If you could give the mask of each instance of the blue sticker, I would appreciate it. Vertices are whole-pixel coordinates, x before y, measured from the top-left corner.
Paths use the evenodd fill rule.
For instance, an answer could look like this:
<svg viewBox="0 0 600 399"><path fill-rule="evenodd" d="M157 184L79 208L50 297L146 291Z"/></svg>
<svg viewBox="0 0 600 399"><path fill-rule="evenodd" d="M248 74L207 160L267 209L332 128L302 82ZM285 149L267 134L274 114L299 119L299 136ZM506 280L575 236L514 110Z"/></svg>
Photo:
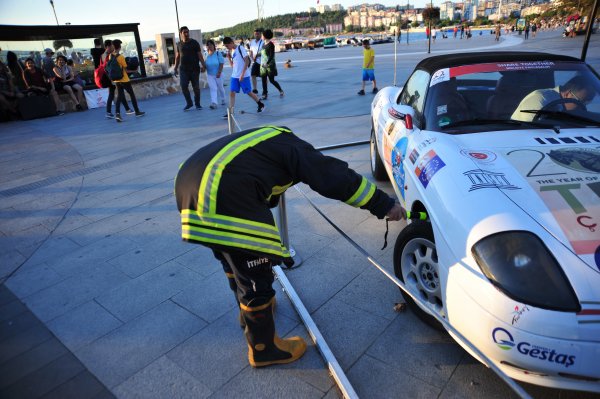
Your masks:
<svg viewBox="0 0 600 399"><path fill-rule="evenodd" d="M434 150L430 150L427 154L424 155L419 164L416 168L415 172L419 180L426 189L428 184L436 173L445 166L445 164L440 157L436 154Z"/></svg>
<svg viewBox="0 0 600 399"><path fill-rule="evenodd" d="M403 199L405 198L404 186L405 182L405 173L403 165L403 161L405 157L407 148L408 140L405 136L398 141L398 142L392 150L392 154L391 158L392 164L392 169L393 175L399 190Z"/></svg>

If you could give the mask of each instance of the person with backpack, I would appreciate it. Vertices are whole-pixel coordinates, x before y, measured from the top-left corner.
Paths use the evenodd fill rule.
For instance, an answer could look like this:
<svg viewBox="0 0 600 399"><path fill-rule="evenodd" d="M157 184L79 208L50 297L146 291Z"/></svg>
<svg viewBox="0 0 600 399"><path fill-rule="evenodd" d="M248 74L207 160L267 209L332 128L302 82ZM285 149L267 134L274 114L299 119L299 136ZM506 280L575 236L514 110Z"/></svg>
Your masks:
<svg viewBox="0 0 600 399"><path fill-rule="evenodd" d="M264 44L261 57L262 61L260 71L262 82L262 96L261 100L266 100L268 97L268 87L267 78L275 88L279 91L280 97L284 97L284 92L279 83L274 78L278 75L275 60L275 48L272 41L273 33L271 29L268 29L263 32Z"/></svg>
<svg viewBox="0 0 600 399"><path fill-rule="evenodd" d="M230 84L230 101L229 105L230 113L234 111L236 93L240 93L240 89L254 100L258 107L257 112L261 113L265 106L255 93L252 92L250 62L249 56L243 45L236 45L231 37L224 37L223 43L230 53L232 69ZM228 118L227 113L222 117Z"/></svg>
<svg viewBox="0 0 600 399"><path fill-rule="evenodd" d="M114 50L109 57L105 67L106 72L111 81L117 86L118 96L116 103L116 109L115 118L117 122L122 122L123 120L120 113L120 106L123 101L126 90L129 95L137 118L145 115L145 113L139 110L136 98L131 85L129 77L126 70L127 66L124 56L119 53L121 48L122 40L116 39L111 42Z"/></svg>
<svg viewBox="0 0 600 399"><path fill-rule="evenodd" d="M175 60L174 71L175 76L179 73L180 77L180 86L186 101L186 105L182 111L188 111L195 104L196 109L201 111L200 96L200 92L199 79L200 73L206 71L206 65L200 44L196 40L189 37L189 30L187 26L182 26L179 31L181 40L177 45L177 51ZM194 103L193 103L188 89L191 82L194 93ZM201 69L199 63L203 64Z"/></svg>
<svg viewBox="0 0 600 399"><path fill-rule="evenodd" d="M112 112L112 105L115 95L116 87L107 75L105 68L109 56L115 50L112 44L112 40L108 39L104 41L105 52L100 57L99 65L95 71L95 75L96 85L100 88L108 88L109 92L106 104L106 119L115 119L115 116ZM134 111L130 107L125 97L122 100L127 115L134 114Z"/></svg>

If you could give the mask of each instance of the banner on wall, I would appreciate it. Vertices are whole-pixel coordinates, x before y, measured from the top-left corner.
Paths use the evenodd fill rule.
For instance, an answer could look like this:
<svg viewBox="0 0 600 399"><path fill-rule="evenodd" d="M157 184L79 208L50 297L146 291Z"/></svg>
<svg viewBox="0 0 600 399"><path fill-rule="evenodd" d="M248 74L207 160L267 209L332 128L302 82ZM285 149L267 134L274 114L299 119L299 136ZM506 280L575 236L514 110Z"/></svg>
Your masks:
<svg viewBox="0 0 600 399"><path fill-rule="evenodd" d="M106 107L108 96L108 88L102 88L104 89L84 90L85 99L89 109L96 108L101 108Z"/></svg>

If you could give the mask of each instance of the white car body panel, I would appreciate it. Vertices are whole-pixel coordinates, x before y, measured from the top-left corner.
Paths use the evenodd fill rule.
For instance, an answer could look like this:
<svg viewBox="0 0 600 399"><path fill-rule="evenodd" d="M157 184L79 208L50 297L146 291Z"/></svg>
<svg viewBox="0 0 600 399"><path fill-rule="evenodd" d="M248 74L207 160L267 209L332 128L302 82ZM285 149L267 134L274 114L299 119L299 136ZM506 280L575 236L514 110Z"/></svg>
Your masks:
<svg viewBox="0 0 600 399"><path fill-rule="evenodd" d="M416 202L424 205L433 229L441 270L439 270L447 320L511 377L540 385L600 392L600 254L592 252L600 247L600 173L582 166L561 164L548 155L550 150L567 156L574 150L600 154L600 129L564 129L558 134L551 129L512 130L459 135L405 128L405 121L395 118L389 111L397 108L396 101L402 88L386 87L377 94L372 103L372 120L378 151L398 198L409 211ZM481 271L471 253L471 248L482 238L503 231L528 231L538 236L561 265L583 309L578 313L547 310L515 301L493 286ZM502 350L496 340L503 340L515 344ZM566 377L562 374L590 377L589 381Z"/></svg>

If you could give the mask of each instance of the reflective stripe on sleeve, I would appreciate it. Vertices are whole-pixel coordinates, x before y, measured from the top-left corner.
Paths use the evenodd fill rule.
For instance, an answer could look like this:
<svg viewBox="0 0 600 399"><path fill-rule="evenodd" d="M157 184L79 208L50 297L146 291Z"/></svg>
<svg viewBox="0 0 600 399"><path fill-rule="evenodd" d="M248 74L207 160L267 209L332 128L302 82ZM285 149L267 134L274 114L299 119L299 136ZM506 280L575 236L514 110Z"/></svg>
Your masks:
<svg viewBox="0 0 600 399"><path fill-rule="evenodd" d="M360 185L356 192L353 194L351 198L345 201L348 204L355 207L360 207L366 204L373 196L376 190L376 186L370 182L364 177L363 177Z"/></svg>

